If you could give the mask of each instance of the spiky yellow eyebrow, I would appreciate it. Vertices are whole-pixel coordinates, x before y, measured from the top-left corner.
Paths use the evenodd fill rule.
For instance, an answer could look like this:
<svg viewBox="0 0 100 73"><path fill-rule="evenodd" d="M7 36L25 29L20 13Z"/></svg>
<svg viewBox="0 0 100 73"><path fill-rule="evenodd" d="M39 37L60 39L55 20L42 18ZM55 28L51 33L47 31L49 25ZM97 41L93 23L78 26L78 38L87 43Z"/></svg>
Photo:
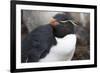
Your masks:
<svg viewBox="0 0 100 73"><path fill-rule="evenodd" d="M62 23L70 22L74 25L78 25L74 23L76 22L73 20L66 20L64 21L59 21Z"/></svg>

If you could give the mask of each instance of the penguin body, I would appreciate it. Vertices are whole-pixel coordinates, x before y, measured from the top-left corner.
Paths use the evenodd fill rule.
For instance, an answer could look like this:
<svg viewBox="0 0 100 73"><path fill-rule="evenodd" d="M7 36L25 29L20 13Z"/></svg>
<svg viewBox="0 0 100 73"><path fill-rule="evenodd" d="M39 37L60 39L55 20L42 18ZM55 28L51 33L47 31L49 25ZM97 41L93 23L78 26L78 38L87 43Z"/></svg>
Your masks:
<svg viewBox="0 0 100 73"><path fill-rule="evenodd" d="M46 55L47 56L39 60L39 62L44 62L57 61L64 61L71 60L73 56L75 51L76 39L76 35L74 34L71 34L67 35L63 38L56 38L57 42L57 45L56 45L52 47L51 46L50 52Z"/></svg>

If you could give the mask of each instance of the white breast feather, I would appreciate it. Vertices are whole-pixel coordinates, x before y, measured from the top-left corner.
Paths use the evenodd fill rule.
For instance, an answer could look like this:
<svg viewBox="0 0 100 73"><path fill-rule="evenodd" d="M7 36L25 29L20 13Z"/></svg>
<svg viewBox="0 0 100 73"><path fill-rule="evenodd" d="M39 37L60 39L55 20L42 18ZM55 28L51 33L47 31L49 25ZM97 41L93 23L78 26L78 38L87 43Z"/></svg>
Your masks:
<svg viewBox="0 0 100 73"><path fill-rule="evenodd" d="M46 54L48 55L44 58L40 59L40 62L44 62L55 61L64 61L71 60L75 51L76 39L76 35L74 34L70 34L68 35L63 38L56 38L57 42L57 45L52 47L49 53L50 54Z"/></svg>

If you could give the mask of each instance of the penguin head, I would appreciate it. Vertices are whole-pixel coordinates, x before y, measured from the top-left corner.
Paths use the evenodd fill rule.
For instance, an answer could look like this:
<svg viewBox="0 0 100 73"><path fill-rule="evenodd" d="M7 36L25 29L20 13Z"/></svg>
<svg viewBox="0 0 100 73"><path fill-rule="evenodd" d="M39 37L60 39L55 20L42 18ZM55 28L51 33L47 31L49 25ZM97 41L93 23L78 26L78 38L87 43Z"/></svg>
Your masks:
<svg viewBox="0 0 100 73"><path fill-rule="evenodd" d="M55 36L59 38L62 38L68 34L74 34L74 28L76 24L74 22L70 15L71 14L66 13L68 14L63 13L61 14L57 14L52 18L54 18L56 22L54 28L53 26L53 30L54 36Z"/></svg>
<svg viewBox="0 0 100 73"><path fill-rule="evenodd" d="M53 29L54 31L53 32L56 37L61 38L62 38L69 34L74 34L75 30L74 32L75 28L75 26L76 24L71 20L68 20L64 21L59 21L59 24L54 27Z"/></svg>

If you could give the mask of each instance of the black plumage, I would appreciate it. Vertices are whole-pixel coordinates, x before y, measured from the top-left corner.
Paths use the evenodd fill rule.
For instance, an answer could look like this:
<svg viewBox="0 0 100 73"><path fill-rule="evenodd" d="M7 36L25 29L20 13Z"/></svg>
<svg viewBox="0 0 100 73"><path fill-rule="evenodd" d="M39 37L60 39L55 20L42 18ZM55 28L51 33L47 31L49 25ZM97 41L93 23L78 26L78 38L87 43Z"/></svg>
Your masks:
<svg viewBox="0 0 100 73"><path fill-rule="evenodd" d="M29 62L38 62L39 60L40 59L46 56L46 54L48 54L50 49L54 44L55 46L57 42L56 41L52 32L53 31L51 25L49 24L47 25L41 26L37 28L27 35L27 36L23 41L22 39L21 46L21 61L22 63Z"/></svg>

